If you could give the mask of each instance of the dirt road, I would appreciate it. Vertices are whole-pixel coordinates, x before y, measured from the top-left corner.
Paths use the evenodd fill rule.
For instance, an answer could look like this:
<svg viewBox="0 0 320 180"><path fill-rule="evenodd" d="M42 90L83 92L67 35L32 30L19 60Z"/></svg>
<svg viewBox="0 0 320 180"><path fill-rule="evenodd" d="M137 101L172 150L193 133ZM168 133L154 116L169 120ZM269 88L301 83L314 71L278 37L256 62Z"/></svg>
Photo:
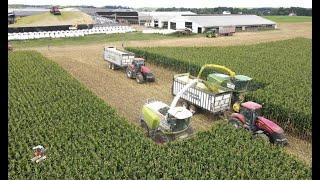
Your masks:
<svg viewBox="0 0 320 180"><path fill-rule="evenodd" d="M312 22L306 22L304 23L282 23L278 24L278 29L270 31L248 32L242 32L236 33L232 36L227 37L209 38L204 37L186 38L173 39L159 40L137 41L131 41L124 44L127 46L141 47L162 46L172 46L170 47L177 46L221 46L242 45L255 44L257 43L274 41L281 40L289 39L297 37L312 38Z"/></svg>
<svg viewBox="0 0 320 180"><path fill-rule="evenodd" d="M103 60L102 53L102 46L93 45L91 46L78 46L56 47L51 47L49 51L47 48L37 48L38 51L59 64L98 96L104 100L108 104L117 109L118 113L126 118L134 124L138 125L141 107L148 98L155 98L168 104L172 101L171 88L172 78L175 72L150 64L147 64L153 71L156 77L156 83L141 84L137 84L135 80L128 79L123 71L114 71L107 68L107 63ZM311 143L307 142L288 136L290 145L291 146L286 148L287 152L294 155L308 164L311 164L312 156L312 150ZM192 124L193 128L197 131L201 131L209 129L218 119L207 113L199 113L194 116Z"/></svg>

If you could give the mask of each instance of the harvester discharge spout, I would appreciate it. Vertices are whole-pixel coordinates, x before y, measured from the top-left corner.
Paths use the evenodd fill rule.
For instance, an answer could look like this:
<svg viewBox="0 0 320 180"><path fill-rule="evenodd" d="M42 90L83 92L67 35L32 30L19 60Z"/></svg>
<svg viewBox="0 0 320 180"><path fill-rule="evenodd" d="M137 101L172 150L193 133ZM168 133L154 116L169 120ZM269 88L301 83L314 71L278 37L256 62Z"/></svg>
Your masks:
<svg viewBox="0 0 320 180"><path fill-rule="evenodd" d="M188 84L178 92L178 93L174 98L170 106L170 110L169 108L168 112L172 112L170 111L175 108L178 101L184 92L191 87L195 86L199 81L199 79L195 79L191 81L190 80L189 84Z"/></svg>

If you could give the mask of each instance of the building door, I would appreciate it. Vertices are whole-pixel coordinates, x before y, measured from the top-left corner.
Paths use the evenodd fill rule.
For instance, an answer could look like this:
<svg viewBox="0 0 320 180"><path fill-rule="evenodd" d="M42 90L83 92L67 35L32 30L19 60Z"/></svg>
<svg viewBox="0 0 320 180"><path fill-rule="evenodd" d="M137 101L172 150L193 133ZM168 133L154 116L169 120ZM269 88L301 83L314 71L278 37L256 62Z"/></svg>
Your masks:
<svg viewBox="0 0 320 180"><path fill-rule="evenodd" d="M200 27L198 27L198 33L202 33L202 28Z"/></svg>
<svg viewBox="0 0 320 180"><path fill-rule="evenodd" d="M164 29L168 29L168 22L166 21L163 22L163 27Z"/></svg>
<svg viewBox="0 0 320 180"><path fill-rule="evenodd" d="M176 23L172 22L170 22L170 29L176 30Z"/></svg>

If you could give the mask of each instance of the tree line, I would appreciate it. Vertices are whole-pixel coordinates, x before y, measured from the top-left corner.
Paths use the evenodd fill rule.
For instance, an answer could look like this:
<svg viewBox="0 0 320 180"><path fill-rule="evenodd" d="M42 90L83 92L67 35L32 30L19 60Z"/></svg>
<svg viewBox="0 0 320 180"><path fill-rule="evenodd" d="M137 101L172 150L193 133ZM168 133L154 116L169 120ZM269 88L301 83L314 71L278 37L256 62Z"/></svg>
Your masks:
<svg viewBox="0 0 320 180"><path fill-rule="evenodd" d="M193 12L197 14L222 14L224 10L225 11L229 11L232 14L252 14L261 16L274 15L289 15L290 13L294 13L298 16L312 16L312 8L304 8L298 7L282 8L284 7L276 8L237 8L227 7L207 8L177 8L174 7L170 8L159 8L155 10L158 11L189 11Z"/></svg>

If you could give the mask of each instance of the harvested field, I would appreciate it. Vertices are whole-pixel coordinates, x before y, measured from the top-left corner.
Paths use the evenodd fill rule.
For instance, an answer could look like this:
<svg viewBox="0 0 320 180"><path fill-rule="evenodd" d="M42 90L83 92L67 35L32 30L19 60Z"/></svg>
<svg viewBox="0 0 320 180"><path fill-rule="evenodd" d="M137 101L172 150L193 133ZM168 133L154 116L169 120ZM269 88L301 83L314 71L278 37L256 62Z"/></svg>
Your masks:
<svg viewBox="0 0 320 180"><path fill-rule="evenodd" d="M89 24L93 23L93 22L92 18L88 15L82 12L76 11L61 11L61 15L54 15L49 12L28 16L20 18L18 18L16 23L10 25L7 27L21 27L25 26L29 27L36 26L46 26L63 25L84 24Z"/></svg>
<svg viewBox="0 0 320 180"><path fill-rule="evenodd" d="M46 47L36 49L59 64L81 82L110 105L115 108L119 114L125 117L134 124L138 124L141 107L148 98L155 98L170 104L172 98L171 91L171 83L174 72L166 69L149 64L148 65L153 71L156 76L156 82L148 84L138 84L133 80L127 79L125 73L120 71L114 71L107 69L107 64L102 57L102 53L103 45L89 45L85 46L77 46L51 47L49 51ZM286 148L286 151L296 156L305 162L310 165L312 158L312 150L311 143L296 139L288 136L290 146ZM195 130L200 131L209 129L219 118L214 119L209 113L201 113L194 116L192 124Z"/></svg>

